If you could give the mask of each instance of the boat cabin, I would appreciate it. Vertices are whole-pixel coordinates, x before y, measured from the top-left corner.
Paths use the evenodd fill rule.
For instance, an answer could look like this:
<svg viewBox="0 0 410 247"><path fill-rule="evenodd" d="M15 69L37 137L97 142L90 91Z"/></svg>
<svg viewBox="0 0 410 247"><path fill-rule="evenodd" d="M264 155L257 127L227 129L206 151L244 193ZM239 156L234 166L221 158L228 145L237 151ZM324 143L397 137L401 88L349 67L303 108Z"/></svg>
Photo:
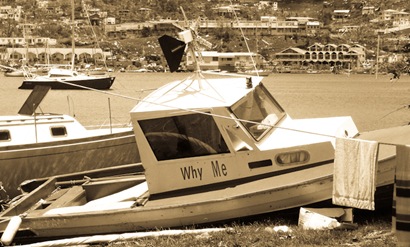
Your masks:
<svg viewBox="0 0 410 247"><path fill-rule="evenodd" d="M333 118L293 120L283 109L261 82L262 77L241 77L217 79L206 79L197 74L197 77L175 82L164 86L151 94L133 108L131 115L135 134L151 197L169 196L178 193L193 193L211 189L218 189L286 172L300 170L334 161L334 136L353 136L358 133L351 117L337 117Z"/></svg>
<svg viewBox="0 0 410 247"><path fill-rule="evenodd" d="M109 134L108 130L88 130L74 118L70 116L62 114L40 113L36 113L36 110L51 88L50 86L35 86L35 87L16 115L0 116L0 147L5 147L19 145L32 144L68 140L93 136L97 134Z"/></svg>
<svg viewBox="0 0 410 247"><path fill-rule="evenodd" d="M65 78L65 77L69 78L78 76L78 73L75 71L68 69L67 69L54 68L50 69L48 74L47 76L51 78Z"/></svg>
<svg viewBox="0 0 410 247"><path fill-rule="evenodd" d="M80 138L87 136L89 136L86 129L76 120L68 115L52 114L42 114L44 115L28 116L23 115L7 116L0 116L0 147L4 146L21 145L25 144L49 142L67 139Z"/></svg>

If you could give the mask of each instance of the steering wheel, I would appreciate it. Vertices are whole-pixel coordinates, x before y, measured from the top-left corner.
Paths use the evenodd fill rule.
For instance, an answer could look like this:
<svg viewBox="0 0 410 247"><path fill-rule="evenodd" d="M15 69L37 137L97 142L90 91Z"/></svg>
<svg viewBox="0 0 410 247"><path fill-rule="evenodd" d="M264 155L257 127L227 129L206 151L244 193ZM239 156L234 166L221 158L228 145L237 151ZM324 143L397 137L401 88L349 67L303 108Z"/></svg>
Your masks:
<svg viewBox="0 0 410 247"><path fill-rule="evenodd" d="M208 144L196 138L187 136L179 133L167 132L151 132L144 134L153 148L158 147L163 147L166 145L159 145L155 142L162 142L168 144L171 142L166 140L170 138L173 139L178 139L173 143L177 143L177 154L173 154L177 157L190 157L193 155L182 155L181 153L185 152L189 149L191 149L191 153L195 154L194 156L205 154L215 154L218 152ZM160 153L164 153L164 150L161 150ZM157 155L156 150L153 150ZM170 149L169 152L173 152ZM168 157L171 154L167 154Z"/></svg>

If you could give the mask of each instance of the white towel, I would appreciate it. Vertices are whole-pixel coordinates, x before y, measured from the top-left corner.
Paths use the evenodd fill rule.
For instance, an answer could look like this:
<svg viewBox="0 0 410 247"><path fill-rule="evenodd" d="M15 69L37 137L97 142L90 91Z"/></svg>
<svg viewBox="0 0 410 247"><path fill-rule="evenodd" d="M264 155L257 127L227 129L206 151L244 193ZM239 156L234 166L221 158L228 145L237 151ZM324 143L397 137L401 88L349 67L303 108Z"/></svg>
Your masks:
<svg viewBox="0 0 410 247"><path fill-rule="evenodd" d="M332 199L333 204L344 206L353 207L361 209L375 210L374 195L376 188L377 158L378 154L378 142L357 139L343 138L336 138L334 169L333 194Z"/></svg>

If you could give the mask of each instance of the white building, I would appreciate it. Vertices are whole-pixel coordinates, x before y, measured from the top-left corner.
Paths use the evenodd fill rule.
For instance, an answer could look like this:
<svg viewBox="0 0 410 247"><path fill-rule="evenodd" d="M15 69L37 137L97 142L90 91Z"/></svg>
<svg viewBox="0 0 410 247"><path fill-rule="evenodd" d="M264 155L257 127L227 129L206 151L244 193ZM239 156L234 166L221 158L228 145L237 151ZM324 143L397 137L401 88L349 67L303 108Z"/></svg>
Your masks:
<svg viewBox="0 0 410 247"><path fill-rule="evenodd" d="M206 70L220 70L232 72L243 69L253 68L253 60L258 65L262 65L263 59L259 54L251 52L228 52L206 51L202 51L201 54L202 60L200 64L201 69ZM187 69L193 69L193 62L192 55L188 53L187 60Z"/></svg>
<svg viewBox="0 0 410 247"><path fill-rule="evenodd" d="M24 60L30 63L45 63L49 62L53 64L67 64L71 62L72 52L72 48L49 48L46 47L42 48L7 48L2 52L0 52L0 59L7 61L11 60L16 61L22 61ZM86 62L93 60L97 60L101 61L106 60L106 58L113 55L109 52L105 52L98 48L75 48L75 55L76 59L80 62Z"/></svg>
<svg viewBox="0 0 410 247"><path fill-rule="evenodd" d="M24 39L26 38L20 37L14 37L10 38L6 37L0 37L0 46L8 46L6 47L15 46L15 47L22 46L26 46L26 44L30 46L36 45L39 46L47 46L45 45L53 46L57 44L57 40L55 39L40 37L31 37Z"/></svg>
<svg viewBox="0 0 410 247"><path fill-rule="evenodd" d="M20 21L22 13L22 7L20 6L15 7L9 6L0 6L0 19L12 19L16 21Z"/></svg>

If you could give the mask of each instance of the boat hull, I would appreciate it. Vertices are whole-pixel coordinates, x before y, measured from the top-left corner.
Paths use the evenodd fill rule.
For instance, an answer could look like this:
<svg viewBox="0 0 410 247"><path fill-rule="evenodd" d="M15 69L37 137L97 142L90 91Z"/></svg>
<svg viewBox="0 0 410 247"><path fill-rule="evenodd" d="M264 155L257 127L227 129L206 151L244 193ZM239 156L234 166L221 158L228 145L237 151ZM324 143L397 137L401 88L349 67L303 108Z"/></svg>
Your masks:
<svg viewBox="0 0 410 247"><path fill-rule="evenodd" d="M262 70L264 71L250 71L238 72L238 74L248 75L255 76L267 77L268 76L271 74L271 71L266 71Z"/></svg>
<svg viewBox="0 0 410 247"><path fill-rule="evenodd" d="M324 166L276 177L272 177L243 184L229 188L195 194L165 198L149 201L143 206L124 209L77 213L65 215L57 213L57 215L39 215L31 217L30 213L23 221L20 229L29 229L38 237L53 237L72 236L132 231L203 224L276 211L296 207L329 199L332 186L332 178L331 174L332 163ZM305 172L311 172L314 179L303 179ZM291 182L289 178L296 177L305 181ZM0 230L4 230L7 224L6 222L0 222ZM47 188L46 182L43 188Z"/></svg>
<svg viewBox="0 0 410 247"><path fill-rule="evenodd" d="M33 89L36 85L49 86L53 89L67 89L71 90L76 89L88 89L109 90L113 83L114 83L115 77L100 77L102 78L97 78L77 80L72 80L62 81L50 79L51 80L24 80L19 89Z"/></svg>
<svg viewBox="0 0 410 247"><path fill-rule="evenodd" d="M70 140L42 143L13 146L0 147L0 180L10 196L15 196L19 194L18 187L22 181L34 178L51 176L106 167L138 162L140 161L133 130L117 133Z"/></svg>
<svg viewBox="0 0 410 247"><path fill-rule="evenodd" d="M22 71L9 71L11 72L6 72L5 71L4 76L9 77L24 77L24 72Z"/></svg>
<svg viewBox="0 0 410 247"><path fill-rule="evenodd" d="M53 203L46 209L41 207L38 212L32 211L24 218L20 227L21 232L17 234L16 241L29 238L33 240L39 237L51 238L136 231L163 228L168 228L206 224L291 209L316 203L331 201L333 185L333 163L328 163L321 166L281 175L253 181L222 189L157 199L149 200L143 205L124 208L115 208L122 203L113 203L113 209L99 211L97 210L64 213L64 208L59 212L47 215L46 211L53 208ZM4 231L8 223L7 217L21 213L17 210L27 208L23 203L13 212L11 208L0 217L0 231ZM50 179L41 186L30 194L42 195L42 190L51 190L55 187L47 188L55 182ZM383 167L390 166L393 159L389 158L387 163L381 162L382 171L390 170ZM37 202L38 198L26 197L28 201ZM386 173L380 176L385 177Z"/></svg>

